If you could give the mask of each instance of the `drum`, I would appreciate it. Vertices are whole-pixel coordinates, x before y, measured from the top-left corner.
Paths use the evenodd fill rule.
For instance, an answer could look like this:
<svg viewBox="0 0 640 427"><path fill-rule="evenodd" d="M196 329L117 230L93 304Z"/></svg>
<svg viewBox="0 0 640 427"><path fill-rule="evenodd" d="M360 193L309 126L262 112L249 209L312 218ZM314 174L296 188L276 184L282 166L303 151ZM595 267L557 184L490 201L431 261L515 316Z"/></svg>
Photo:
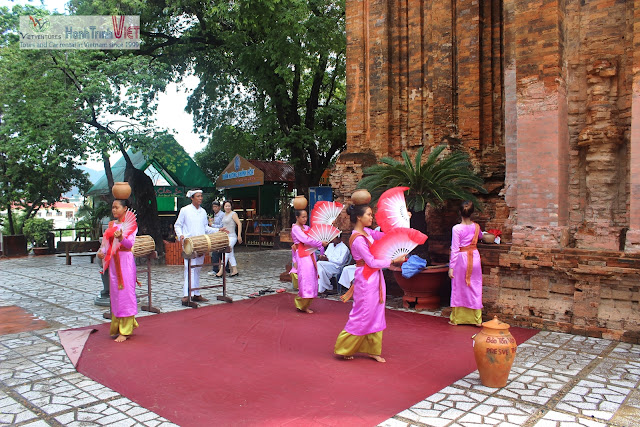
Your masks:
<svg viewBox="0 0 640 427"><path fill-rule="evenodd" d="M203 255L207 253L224 250L229 244L229 239L227 233L223 232L216 232L216 233L190 237L184 239L183 246L183 250L186 255L189 256L194 252Z"/></svg>
<svg viewBox="0 0 640 427"><path fill-rule="evenodd" d="M133 246L131 250L135 258L136 257L140 257L145 256L156 250L155 249L155 242L151 236L147 235L137 235Z"/></svg>

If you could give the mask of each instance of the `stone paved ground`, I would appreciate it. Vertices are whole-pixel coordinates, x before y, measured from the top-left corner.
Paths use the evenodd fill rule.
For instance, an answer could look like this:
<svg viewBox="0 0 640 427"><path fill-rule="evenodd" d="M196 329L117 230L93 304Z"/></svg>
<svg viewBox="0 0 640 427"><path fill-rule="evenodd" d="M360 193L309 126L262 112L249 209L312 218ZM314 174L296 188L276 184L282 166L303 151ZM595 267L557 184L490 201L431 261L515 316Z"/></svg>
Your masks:
<svg viewBox="0 0 640 427"><path fill-rule="evenodd" d="M88 426L114 425L123 426L162 426L174 424L76 372L60 345L56 331L104 322L102 315L105 309L92 303L102 287L97 265L90 263L88 258L74 259L71 266L65 265L64 258L53 256L0 259L0 306L16 305L49 323L49 328L0 336L0 424L38 426L55 425ZM477 371L449 386L382 423L385 427L408 426L640 426L640 346L603 340L543 331L519 347L508 385L500 389L490 389L481 385ZM240 276L229 279L228 295L237 301L263 289L291 288L291 284L279 282L278 278L289 258L288 250L263 250L240 248L238 254ZM152 269L153 303L164 312L188 309L179 305L183 267L158 265ZM387 302L391 309L400 305L396 297ZM216 279L204 275L206 283L218 283ZM215 295L215 290L203 291L206 296ZM146 283L146 276L140 274L142 283ZM440 315L439 311L423 314ZM140 316L150 315L141 311Z"/></svg>

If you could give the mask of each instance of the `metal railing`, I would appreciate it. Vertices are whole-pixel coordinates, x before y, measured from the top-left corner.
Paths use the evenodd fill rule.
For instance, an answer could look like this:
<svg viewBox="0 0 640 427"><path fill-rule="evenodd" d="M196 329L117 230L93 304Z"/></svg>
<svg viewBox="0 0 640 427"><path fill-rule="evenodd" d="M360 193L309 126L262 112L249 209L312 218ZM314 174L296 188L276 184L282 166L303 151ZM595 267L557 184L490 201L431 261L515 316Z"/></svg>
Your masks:
<svg viewBox="0 0 640 427"><path fill-rule="evenodd" d="M57 232L57 241L62 241L63 237L63 232L72 231L72 237L71 235L73 241L84 241L91 240L91 228L87 227L79 227L77 228L55 229L51 230L54 234L54 236Z"/></svg>

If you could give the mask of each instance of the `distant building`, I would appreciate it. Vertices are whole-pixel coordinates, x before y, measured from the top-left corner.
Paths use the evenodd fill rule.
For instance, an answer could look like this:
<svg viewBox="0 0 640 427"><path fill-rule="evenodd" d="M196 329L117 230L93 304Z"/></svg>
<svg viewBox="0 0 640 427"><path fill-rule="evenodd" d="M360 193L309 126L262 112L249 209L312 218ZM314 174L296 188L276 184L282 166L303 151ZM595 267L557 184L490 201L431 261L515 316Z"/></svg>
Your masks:
<svg viewBox="0 0 640 427"><path fill-rule="evenodd" d="M78 207L76 204L68 202L57 202L51 207L39 209L36 215L37 217L47 219L47 220L52 219L54 222L54 229L65 229L76 224Z"/></svg>

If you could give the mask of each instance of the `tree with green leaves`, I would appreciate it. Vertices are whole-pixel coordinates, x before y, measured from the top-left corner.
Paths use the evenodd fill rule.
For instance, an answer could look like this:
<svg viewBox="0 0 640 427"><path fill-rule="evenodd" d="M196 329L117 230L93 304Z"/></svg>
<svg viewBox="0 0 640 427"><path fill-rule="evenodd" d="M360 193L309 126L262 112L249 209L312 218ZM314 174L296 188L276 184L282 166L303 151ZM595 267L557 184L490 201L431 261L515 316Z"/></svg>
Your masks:
<svg viewBox="0 0 640 427"><path fill-rule="evenodd" d="M412 213L411 220L411 227L427 233L427 225L425 221L425 211L428 205L437 208L442 207L448 200L471 200L478 208L480 204L473 192L486 194L487 192L483 185L483 179L475 172L466 152L456 150L444 153L448 146L443 144L434 148L428 156L425 162L422 161L425 146L418 149L413 162L405 150L402 154L402 162L389 157L381 158L380 163L369 167L363 171L364 176L356 188L366 189L371 193L373 202L377 202L381 194L388 189L396 187L409 187L405 196L407 207Z"/></svg>
<svg viewBox="0 0 640 427"><path fill-rule="evenodd" d="M68 83L50 67L46 53L42 51L20 51L11 40L10 28L1 28L0 51L0 146L0 206L7 210L8 231L12 234L22 233L22 225L35 216L40 207L50 206L61 199L62 194L74 187L87 190L89 183L86 175L75 166L75 159L83 156L86 146L75 138L81 127L69 114L75 105L68 95ZM28 12L19 7L11 15L5 6L0 11L0 24L9 24L17 22L18 14ZM24 221L17 223L14 219L14 212L17 207L25 212Z"/></svg>
<svg viewBox="0 0 640 427"><path fill-rule="evenodd" d="M220 174L227 166L232 158L237 154L248 159L271 160L277 160L276 153L270 150L268 146L263 145L256 139L255 135L248 133L242 129L234 126L226 125L213 130L210 141L204 149L194 155L194 160L207 176L212 177L214 182Z"/></svg>
<svg viewBox="0 0 640 427"><path fill-rule="evenodd" d="M86 190L86 182L80 182L74 165L96 155L102 158L109 185L114 186L108 154L119 150L128 162L125 178L131 182L135 202L145 214L139 216L140 233L152 234L157 241L161 239L153 185L144 172L135 170L126 152L129 148L149 153L155 149L157 143L168 137L167 132L156 132L151 118L155 108L156 94L164 89L171 76L170 67L130 52L87 50L62 51L46 50L20 50L18 44L19 16L49 14L44 9L15 5L11 11L7 7L0 8L0 67L3 77L0 89L0 168L4 168L6 182L2 182L1 202L9 208L18 201L36 210L41 199L46 203L53 203L74 184ZM32 187L40 191L47 189L47 194L42 195L27 191ZM34 182L34 170L41 179L48 177L46 182Z"/></svg>
<svg viewBox="0 0 640 427"><path fill-rule="evenodd" d="M193 114L196 128L211 137L210 143L215 145L219 140L215 132L224 127L232 126L252 136L271 154L294 164L298 189L305 191L310 185L317 185L323 172L346 146L345 75L345 0L248 0L237 2L218 0L203 2L195 0L151 0L142 5L137 1L108 0L100 2L85 0L71 0L70 5L72 12L79 14L132 14L141 16L143 47L137 54L169 65L174 72L181 75L194 74L200 78L200 83L189 99L187 110Z"/></svg>
<svg viewBox="0 0 640 427"><path fill-rule="evenodd" d="M427 204L440 208L447 200L472 200L477 207L479 202L472 191L476 191L485 194L482 178L474 172L473 167L466 152L462 151L452 151L443 155L446 145L439 145L432 150L423 164L422 159L425 146L418 149L414 161L409 158L409 154L405 150L402 154L403 161L401 162L389 157L385 157L380 160L381 164L370 166L364 170L364 178L359 182L358 187L367 189L372 195L372 200L377 201L381 194L388 189L400 186L409 187L406 199L408 209L415 212L425 211Z"/></svg>

